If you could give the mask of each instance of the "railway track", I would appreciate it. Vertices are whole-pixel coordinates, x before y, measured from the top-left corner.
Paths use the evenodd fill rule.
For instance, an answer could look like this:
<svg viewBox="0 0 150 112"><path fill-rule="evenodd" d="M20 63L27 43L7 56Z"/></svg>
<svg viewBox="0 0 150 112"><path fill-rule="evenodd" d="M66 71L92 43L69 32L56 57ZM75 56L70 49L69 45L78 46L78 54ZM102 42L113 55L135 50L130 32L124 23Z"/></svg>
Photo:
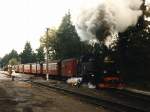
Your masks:
<svg viewBox="0 0 150 112"><path fill-rule="evenodd" d="M27 79L23 79L19 77L20 78L16 78L16 80L23 81L43 88L44 87L48 88L49 89L53 89L57 91L58 90L62 92L65 92L65 94L75 95L75 96L79 97L80 100L83 100L89 103L106 108L115 112L150 112L150 110L148 110L145 108L143 108L139 106L134 106L129 104L117 102L112 101L107 99L107 100L103 98L99 97L92 96L84 93L83 92L79 92L67 89L67 88L62 86L60 87L53 85L48 85L38 82L33 81L35 80ZM135 96L133 97L135 98L140 99L143 97L139 97L139 95L136 96L132 94L126 93L128 92L116 91L120 94L124 94L131 97ZM144 99L146 100L145 96ZM149 103L150 105L150 102Z"/></svg>
<svg viewBox="0 0 150 112"><path fill-rule="evenodd" d="M134 91L134 93L126 89L122 90L116 90L115 93L124 95L132 97L145 101L149 101L150 103L150 96L148 95L136 93Z"/></svg>
<svg viewBox="0 0 150 112"><path fill-rule="evenodd" d="M66 93L69 94L74 95L80 98L80 99L92 104L106 108L115 112L150 112L144 108L132 106L132 105L125 104L117 102L112 102L114 101L104 99L102 98L89 95L79 92L70 90L64 87L60 87L53 85L47 85L37 82L36 82L29 80L24 80L24 81L32 84L37 86L44 87L51 89L59 90L59 92L61 91Z"/></svg>

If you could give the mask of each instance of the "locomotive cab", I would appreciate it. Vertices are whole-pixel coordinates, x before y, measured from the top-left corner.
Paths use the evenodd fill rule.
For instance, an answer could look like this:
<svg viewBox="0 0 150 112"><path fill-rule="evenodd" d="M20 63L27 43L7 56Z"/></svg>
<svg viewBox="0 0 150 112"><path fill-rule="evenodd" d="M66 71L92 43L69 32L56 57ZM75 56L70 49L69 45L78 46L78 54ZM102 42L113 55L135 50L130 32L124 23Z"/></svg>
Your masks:
<svg viewBox="0 0 150 112"><path fill-rule="evenodd" d="M79 64L80 72L81 75L80 75L83 79L83 83L90 83L94 85L97 85L98 83L98 82L100 75L100 70L101 70L99 66L99 63L96 57L92 54L87 54L89 55L86 55L80 59L80 64L79 62L80 66Z"/></svg>

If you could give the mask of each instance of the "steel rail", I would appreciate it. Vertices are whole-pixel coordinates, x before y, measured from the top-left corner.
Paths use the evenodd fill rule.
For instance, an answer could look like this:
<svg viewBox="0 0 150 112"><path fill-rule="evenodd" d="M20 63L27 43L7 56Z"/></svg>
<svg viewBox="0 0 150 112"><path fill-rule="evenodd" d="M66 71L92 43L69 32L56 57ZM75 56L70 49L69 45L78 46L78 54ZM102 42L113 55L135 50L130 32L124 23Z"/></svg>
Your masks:
<svg viewBox="0 0 150 112"><path fill-rule="evenodd" d="M116 102L110 101L112 100L107 100L102 98L89 95L79 92L70 90L64 87L60 87L52 85L46 85L39 82L35 82L30 80L23 80L26 82L36 85L43 87L47 87L48 88L57 90L62 91L63 91L72 95L74 95L78 96L82 99L87 101L87 102L98 106L102 106L102 107L106 108L115 112L148 112L147 110L143 109L139 108L141 107L136 107L129 105Z"/></svg>
<svg viewBox="0 0 150 112"><path fill-rule="evenodd" d="M107 100L103 98L92 96L79 92L70 90L64 87L60 87L52 85L46 85L39 82L32 81L31 79L22 79L20 77L16 77L16 79L20 79L19 81L23 81L29 83L42 87L45 87L51 89L60 90L70 94L73 95L79 96L81 99L85 100L90 103L98 106L102 106L102 107L106 108L115 112L150 112L148 111L147 110L143 108L137 107L130 105L116 102L109 100Z"/></svg>

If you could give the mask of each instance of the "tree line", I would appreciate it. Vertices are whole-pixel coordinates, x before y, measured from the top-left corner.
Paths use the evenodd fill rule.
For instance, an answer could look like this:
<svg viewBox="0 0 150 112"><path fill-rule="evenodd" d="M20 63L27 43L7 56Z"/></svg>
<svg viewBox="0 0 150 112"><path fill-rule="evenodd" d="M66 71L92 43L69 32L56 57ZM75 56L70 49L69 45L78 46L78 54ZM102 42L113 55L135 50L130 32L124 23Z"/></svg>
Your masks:
<svg viewBox="0 0 150 112"><path fill-rule="evenodd" d="M34 63L40 63L45 62L46 54L46 47L48 50L48 56L49 60L64 59L66 58L79 57L83 54L90 52L90 50L88 50L92 48L92 45L87 44L90 42L86 41L82 42L79 37L76 30L74 25L73 25L71 20L71 16L70 12L69 12L65 14L65 15L62 19L62 21L58 29L54 28L49 28L48 32L44 32L46 33L40 38L40 47L34 51L33 50L31 45L30 42L26 42L23 50L19 55L16 50L13 49L10 53L5 55L1 60L1 62L0 62L2 66L7 66L8 64L13 65L17 64Z"/></svg>

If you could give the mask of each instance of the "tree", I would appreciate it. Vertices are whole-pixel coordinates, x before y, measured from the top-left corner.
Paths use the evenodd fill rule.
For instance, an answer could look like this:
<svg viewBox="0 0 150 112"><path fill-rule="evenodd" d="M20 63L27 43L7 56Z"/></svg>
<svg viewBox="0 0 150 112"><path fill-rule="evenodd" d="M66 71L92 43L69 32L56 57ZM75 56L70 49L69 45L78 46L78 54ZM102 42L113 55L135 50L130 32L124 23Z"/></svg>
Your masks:
<svg viewBox="0 0 150 112"><path fill-rule="evenodd" d="M123 76L126 80L144 80L150 78L149 73L150 75L150 68L149 70L150 64L150 26L149 28L150 22L145 18L149 17L150 12L146 9L149 9L145 7L148 7L144 4L145 2L144 0L142 7L141 5L141 9L143 10L143 15L140 17L136 26L128 28L128 30L124 32L119 34L119 39L117 43L116 52L117 53L116 58L117 56L116 60L118 63L121 69Z"/></svg>
<svg viewBox="0 0 150 112"><path fill-rule="evenodd" d="M19 56L16 50L13 49L9 54L9 58L12 59L12 58L16 58L17 62L19 60Z"/></svg>
<svg viewBox="0 0 150 112"><path fill-rule="evenodd" d="M37 51L36 58L37 62L40 62L38 63L44 62L45 58L44 49L41 45L38 49L35 50Z"/></svg>
<svg viewBox="0 0 150 112"><path fill-rule="evenodd" d="M2 66L2 58L0 58L0 69Z"/></svg>
<svg viewBox="0 0 150 112"><path fill-rule="evenodd" d="M80 44L81 48L80 51L81 55L83 55L87 54L92 53L93 47L89 42L88 40L84 41L81 41Z"/></svg>
<svg viewBox="0 0 150 112"><path fill-rule="evenodd" d="M27 63L31 63L36 62L36 58L34 52L32 50L30 42L26 42L23 52L20 54L21 62L23 64Z"/></svg>
<svg viewBox="0 0 150 112"><path fill-rule="evenodd" d="M9 55L7 54L2 58L1 62L3 67L7 65L8 65L9 57Z"/></svg>
<svg viewBox="0 0 150 112"><path fill-rule="evenodd" d="M55 59L56 57L55 49L56 50L57 49L56 44L56 34L57 30L54 28L48 28L46 34L40 38L41 47L45 48L45 54L47 51L48 55L48 58L51 59Z"/></svg>
<svg viewBox="0 0 150 112"><path fill-rule="evenodd" d="M13 65L11 66L16 65L18 64L18 60L15 58L13 58L9 60L9 65Z"/></svg>
<svg viewBox="0 0 150 112"><path fill-rule="evenodd" d="M68 14L67 14L63 17L62 22L58 29L56 39L55 48L54 48L55 50L56 58L63 58L78 57L80 54L80 39L78 35L74 25L73 25L71 21L71 16L69 11Z"/></svg>
<svg viewBox="0 0 150 112"><path fill-rule="evenodd" d="M19 60L19 56L17 52L16 50L15 52L14 48L10 53L5 55L1 60L2 67L3 66L7 66L8 65L10 60L13 59L15 59L17 62L18 64Z"/></svg>

